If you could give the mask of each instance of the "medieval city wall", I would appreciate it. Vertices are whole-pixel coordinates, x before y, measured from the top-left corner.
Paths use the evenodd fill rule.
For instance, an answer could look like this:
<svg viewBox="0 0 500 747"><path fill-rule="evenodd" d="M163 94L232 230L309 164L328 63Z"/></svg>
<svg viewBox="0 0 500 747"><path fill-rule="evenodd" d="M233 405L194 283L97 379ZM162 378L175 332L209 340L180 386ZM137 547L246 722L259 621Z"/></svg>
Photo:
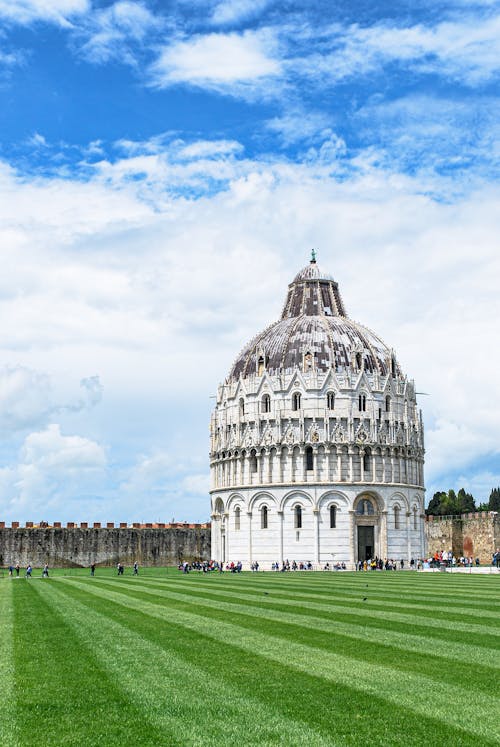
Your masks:
<svg viewBox="0 0 500 747"><path fill-rule="evenodd" d="M29 562L36 567L47 563L52 567L87 567L92 563L103 566L112 566L119 562L130 565L137 561L143 566L157 566L174 565L184 560L190 561L210 559L210 525L186 525L155 527L151 526L91 527L84 525L63 527L59 526L24 526L0 527L0 566L19 565L26 566Z"/></svg>
<svg viewBox="0 0 500 747"><path fill-rule="evenodd" d="M427 545L427 555L431 556L436 552L451 550L456 557L462 556L478 558L483 565L491 562L492 554L500 545L500 521L497 512L479 512L457 516L428 516L426 522L425 529Z"/></svg>
<svg viewBox="0 0 500 747"><path fill-rule="evenodd" d="M14 521L9 528L0 521L0 567L18 563L22 566L32 563L36 566L43 566L46 562L53 567L88 567L92 562L104 566L112 566L118 563L131 564L136 560L143 566L156 566L175 565L184 560L207 560L211 558L211 535L210 524L134 525L106 526L68 523L68 525L39 526L31 524L22 527ZM427 517L425 531L428 557L439 551L451 549L455 556L479 557L481 564L489 564L493 553L500 545L500 516L490 511L459 516Z"/></svg>

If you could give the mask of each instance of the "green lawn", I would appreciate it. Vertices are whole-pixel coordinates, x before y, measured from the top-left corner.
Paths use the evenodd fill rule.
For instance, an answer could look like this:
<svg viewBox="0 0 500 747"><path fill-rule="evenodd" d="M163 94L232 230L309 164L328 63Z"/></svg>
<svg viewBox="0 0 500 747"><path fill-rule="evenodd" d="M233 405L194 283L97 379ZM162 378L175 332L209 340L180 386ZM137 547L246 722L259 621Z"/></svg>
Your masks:
<svg viewBox="0 0 500 747"><path fill-rule="evenodd" d="M0 577L0 745L138 746L143 745L368 745L436 745L444 747L499 745L500 577L399 572L184 575L172 569L149 569L138 576L117 577L112 569L97 569L94 579L85 572L57 572L48 579Z"/></svg>

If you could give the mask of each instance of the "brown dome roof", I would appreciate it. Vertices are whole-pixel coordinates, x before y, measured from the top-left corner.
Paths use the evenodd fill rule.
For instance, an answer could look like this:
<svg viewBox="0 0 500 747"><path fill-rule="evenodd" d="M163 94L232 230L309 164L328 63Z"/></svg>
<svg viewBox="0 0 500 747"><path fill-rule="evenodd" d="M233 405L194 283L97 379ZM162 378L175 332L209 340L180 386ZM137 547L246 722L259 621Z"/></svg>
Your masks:
<svg viewBox="0 0 500 747"><path fill-rule="evenodd" d="M377 371L382 375L389 373L394 365L395 373L400 373L391 350L371 331L348 318L337 284L331 276L322 272L314 260L298 273L289 287L281 319L256 336L240 353L229 374L229 381L255 374L259 369L259 359L269 373L289 372L297 368L303 371L312 368L322 372L332 369L339 371L350 369L357 371L362 367L369 373Z"/></svg>

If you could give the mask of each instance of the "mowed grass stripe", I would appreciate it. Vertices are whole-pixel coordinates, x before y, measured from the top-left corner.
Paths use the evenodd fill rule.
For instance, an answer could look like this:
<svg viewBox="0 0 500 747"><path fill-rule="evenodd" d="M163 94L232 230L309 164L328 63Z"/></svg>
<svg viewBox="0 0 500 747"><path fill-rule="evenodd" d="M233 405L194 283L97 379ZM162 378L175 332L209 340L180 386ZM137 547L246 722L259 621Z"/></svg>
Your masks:
<svg viewBox="0 0 500 747"><path fill-rule="evenodd" d="M369 615L371 620L387 621L389 617L393 623L397 622L406 625L419 625L425 628L436 628L440 630L457 631L457 621L450 620L448 616L437 617L431 613L427 616L398 612L393 610L390 606L386 607L379 605L375 609L370 601L370 611ZM352 607L352 601L339 604L336 598L326 603L319 603L307 600L307 608L327 612L333 615L350 617L357 616L365 619L367 615L366 606L363 602L363 596L358 596L359 608ZM468 637L472 634L495 636L495 645L499 644L500 630L496 628L496 620L491 620L482 624L477 622L477 618L473 618L476 622L467 621L465 629ZM277 592L273 587L267 587L260 592L266 591L283 599L282 604L291 608L299 606L293 590L285 591L281 590ZM367 595L365 591L360 589L360 594ZM241 586L237 590L241 594ZM104 579L98 579L99 583Z"/></svg>
<svg viewBox="0 0 500 747"><path fill-rule="evenodd" d="M469 588L463 588L463 578L453 579L453 583L458 582L455 592L448 592L448 584L443 584L441 577L436 577L434 583L427 584L424 575L407 572L398 574L397 579L389 574L379 574L375 572L370 575L352 574L311 574L304 579L305 574L274 574L270 573L244 574L245 586L250 592L259 591L262 587L271 585L278 592L289 593L292 587L294 598L299 596L313 600L329 599L333 592L347 601L352 597L357 597L362 589L369 588L371 595L376 599L380 598L385 601L404 601L406 607L417 605L425 609L436 607L437 611L444 606L448 611L450 600L454 606L461 605L466 612L476 612L478 608L493 612L495 617L500 609L500 600L498 593L500 578L492 580L487 579L489 588L487 594L482 594L474 584L478 582L485 586L483 577L474 576L465 582ZM199 582L224 584L227 589L241 589L241 585L235 579L239 580L242 576L231 574L209 574L193 573L189 575L172 573L164 577L140 577L145 583L156 581L187 584ZM400 582L399 577L405 575Z"/></svg>
<svg viewBox="0 0 500 747"><path fill-rule="evenodd" d="M478 698L471 698L471 683L464 683L464 687L439 682L427 676L406 672L403 677L400 672L390 667L357 660L324 650L320 650L272 635L253 631L250 626L246 628L221 620L215 625L208 624L205 617L195 612L182 611L149 602L145 599L136 599L124 591L113 591L109 587L63 578L62 583L76 585L92 594L135 610L141 611L166 622L179 625L188 629L201 631L206 636L260 655L294 669L308 673L332 683L348 687L353 687L371 696L380 697L396 706L402 706L408 710L425 716L431 714L444 723L476 734L483 740L483 744L495 744L500 738L498 715L498 701L494 696L484 693Z"/></svg>
<svg viewBox="0 0 500 747"><path fill-rule="evenodd" d="M309 573L305 572L279 573L243 573L249 585L271 584L283 588L293 587L297 593L304 593L313 598L323 593L325 588L336 587L344 590L346 594L355 593L363 586L369 584L370 588L383 591L384 596L399 599L403 590L412 592L404 601L430 601L434 603L439 600L446 604L451 600L455 604L462 601L466 606L472 602L494 608L499 607L498 588L500 576L469 576L431 575L408 572L390 574L389 572L354 573L350 572L328 573ZM194 578L223 578L227 584L237 583L241 575L228 573L203 575L192 571L189 575L171 572L161 576L144 576L144 580L153 578L167 580L177 579L187 583Z"/></svg>
<svg viewBox="0 0 500 747"><path fill-rule="evenodd" d="M19 744L23 747L44 747L65 745L94 747L131 744L161 745L162 733L151 728L143 721L142 714L120 691L108 677L91 647L82 645L75 632L58 612L48 605L46 599L52 580L33 579L16 585L14 596L14 643L16 716Z"/></svg>
<svg viewBox="0 0 500 747"><path fill-rule="evenodd" d="M228 643L206 636L204 629L188 629L175 623L162 620L141 610L132 610L126 605L111 603L104 597L95 597L89 584L88 591L68 583L62 587L66 594L82 601L91 608L129 628L135 636L148 637L153 642L206 670L234 696L238 693L248 693L252 702L258 698L265 707L270 707L294 720L301 717L329 738L329 745L350 745L354 747L366 743L381 747L409 747L431 743L435 740L456 745L477 747L477 737L450 726L430 717L413 713L397 705L389 704L376 695L367 696L349 686L337 686L311 674L274 661L255 651L247 651ZM255 719L260 721L260 708L255 709ZM290 744L284 738L279 744Z"/></svg>
<svg viewBox="0 0 500 747"><path fill-rule="evenodd" d="M480 668L484 668L487 679L487 688L491 687L491 677L497 675L490 670L500 668L500 650L496 648L485 649L471 644L456 643L452 640L434 640L422 635L414 635L409 628L404 634L391 629L391 620L389 615L385 627L374 629L367 626L366 621L351 622L347 627L345 623L331 620L329 610L324 611L324 616L319 616L307 606L293 606L294 612L280 602L277 603L267 596L248 595L243 599L237 595L217 589L200 589L196 587L189 589L184 593L163 583L145 585L132 582L120 582L120 589L124 584L128 589L149 595L163 596L193 605L234 613L241 613L271 621L284 622L335 635L341 638L347 638L415 653L424 656L477 664ZM370 617L369 607L366 611L366 618ZM235 601L227 602L228 597ZM439 662L435 661L433 665L438 666Z"/></svg>
<svg viewBox="0 0 500 747"><path fill-rule="evenodd" d="M149 588L143 592L131 579L129 584L121 580L118 588L124 588L137 599L142 599L144 594L161 606L167 602L170 607L190 612L194 607L197 613L209 619L211 625L216 625L221 621L227 621L229 612L231 622L244 628L285 639L291 638L298 643L329 651L333 649L344 657L350 657L361 662L369 661L373 665L388 666L403 673L410 672L430 677L443 683L454 683L470 680L472 667L469 661L447 660L423 653L417 648L393 646L389 637L388 644L381 641L370 641L361 636L352 637L326 630L324 624L315 625L314 619L310 620L305 616L298 616L294 619L289 615L262 608L257 605L249 606L227 603L218 603L187 595L173 593L167 598L164 593L156 594ZM493 669L478 663L473 666L474 685L477 691L489 694L491 690L491 681L499 674ZM113 589L117 586L111 580L109 588Z"/></svg>
<svg viewBox="0 0 500 747"><path fill-rule="evenodd" d="M141 582L146 585L163 586L170 588L198 589L210 592L217 590L228 595L236 593L241 597L256 595L262 595L263 591L271 590L275 596L291 599L295 604L309 602L320 604L342 603L349 606L354 602L359 602L363 597L368 595L371 602L381 603L385 605L393 603L392 596L386 593L383 587L377 588L367 583L357 587L355 593L347 593L344 587L340 584L326 584L322 587L324 594L310 595L298 592L294 586L283 587L273 584L271 579L264 579L261 584L254 584L246 577L239 584L229 583L217 576L205 577L196 576L185 581L173 578L167 579L141 578ZM476 619L479 611L486 620L486 624L500 629L499 615L500 611L500 604L491 599L488 611L469 594L470 606L467 610L467 614L473 614ZM404 599L404 609L410 610L411 614L414 610L423 609L439 612L439 608L430 603L423 605L414 605L415 587L411 586L401 588L398 597L400 602ZM483 611L488 614L483 615ZM498 590L494 589L492 593Z"/></svg>
<svg viewBox="0 0 500 747"><path fill-rule="evenodd" d="M293 595L295 599L302 598L321 602L330 600L334 593L339 602L344 601L349 604L351 599L358 597L364 590L368 589L374 603L381 602L405 609L418 610L432 615L444 612L448 614L456 612L465 615L476 615L478 608L485 612L485 617L490 617L493 624L497 624L500 607L499 593L500 578L490 585L490 593L487 600L476 595L473 587L467 589L467 600L457 594L453 599L453 605L450 611L450 599L442 597L440 584L437 585L433 595L426 594L422 600L417 599L422 577L408 573L408 582L399 584L395 593L389 576L374 575L370 577L355 577L357 584L349 583L345 576L325 576L316 574L325 581L305 586L302 580L293 575L267 574L244 574L246 588L250 593L259 591L263 586L273 588L277 594ZM245 593L239 581L232 581L235 577L232 573L230 577L217 575L176 576L160 579L149 578L143 580L147 583L158 581L168 583L181 583L188 584L203 581L207 586L214 583L225 586L228 590L239 589L241 593ZM465 606L460 608L459 601Z"/></svg>
<svg viewBox="0 0 500 747"><path fill-rule="evenodd" d="M13 648L13 608L12 587L13 579L9 578L0 581L0 715L0 744L4 747L18 747L16 714L14 690L15 680L14 662L12 654Z"/></svg>
<svg viewBox="0 0 500 747"><path fill-rule="evenodd" d="M210 676L198 667L183 660L170 651L142 637L140 625L134 615L129 622L130 629L107 616L108 606L101 607L99 612L82 603L74 594L70 597L61 586L53 584L38 590L57 615L64 619L80 642L80 646L92 651L112 681L140 711L140 719L153 725L161 736L157 744L174 745L212 745L245 743L268 744L311 745L321 747L332 744L301 721L285 718L250 697L243 697L225 685L219 676ZM128 744L138 744L129 739Z"/></svg>

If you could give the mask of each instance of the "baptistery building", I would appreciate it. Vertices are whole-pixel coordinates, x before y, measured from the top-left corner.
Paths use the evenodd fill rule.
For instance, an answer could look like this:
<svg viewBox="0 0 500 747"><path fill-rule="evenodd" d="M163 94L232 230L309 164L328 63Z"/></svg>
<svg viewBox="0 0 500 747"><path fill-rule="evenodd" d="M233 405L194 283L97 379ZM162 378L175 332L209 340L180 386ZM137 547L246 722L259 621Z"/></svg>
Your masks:
<svg viewBox="0 0 500 747"><path fill-rule="evenodd" d="M256 561L262 569L282 561L312 563L315 568L342 563L351 568L360 560L378 558L409 562L424 555L424 443L422 417L417 405L414 382L403 373L395 353L374 332L349 318L336 281L319 267L314 256L290 283L280 319L258 334L238 355L227 377L218 388L210 429L212 556L220 562L241 561L246 568Z"/></svg>

